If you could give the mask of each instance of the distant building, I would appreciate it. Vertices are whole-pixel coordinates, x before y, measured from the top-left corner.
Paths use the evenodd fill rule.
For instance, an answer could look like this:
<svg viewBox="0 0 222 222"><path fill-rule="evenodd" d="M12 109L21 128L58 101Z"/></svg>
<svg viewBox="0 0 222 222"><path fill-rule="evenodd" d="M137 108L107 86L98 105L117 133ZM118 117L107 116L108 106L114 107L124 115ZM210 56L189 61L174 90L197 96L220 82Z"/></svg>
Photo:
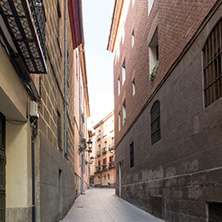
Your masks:
<svg viewBox="0 0 222 222"><path fill-rule="evenodd" d="M221 192L222 172L222 139L221 135L222 117L222 54L222 19L222 0L190 1L170 0L134 0L128 1L116 0L115 3L108 45L108 49L114 54L114 102L116 170L116 192L120 197L153 214L170 222L205 221L222 221L222 196Z"/></svg>
<svg viewBox="0 0 222 222"><path fill-rule="evenodd" d="M95 132L93 138L93 153L94 157L93 164L91 164L90 173L91 182L90 185L96 187L114 187L115 185L115 160L114 137L114 117L113 112L111 112L103 119L97 124L92 128L96 131Z"/></svg>
<svg viewBox="0 0 222 222"><path fill-rule="evenodd" d="M59 0L17 1L8 0L0 2L0 127L0 222L29 222L33 221L40 222L53 222L58 221L64 217L72 205L80 190L79 182L81 177L75 164L79 164L80 155L78 151L80 143L86 146L87 136L87 129L86 120L89 115L89 106L85 59L81 0L73 1L69 0L63 1ZM88 184L89 175L84 174L84 184Z"/></svg>

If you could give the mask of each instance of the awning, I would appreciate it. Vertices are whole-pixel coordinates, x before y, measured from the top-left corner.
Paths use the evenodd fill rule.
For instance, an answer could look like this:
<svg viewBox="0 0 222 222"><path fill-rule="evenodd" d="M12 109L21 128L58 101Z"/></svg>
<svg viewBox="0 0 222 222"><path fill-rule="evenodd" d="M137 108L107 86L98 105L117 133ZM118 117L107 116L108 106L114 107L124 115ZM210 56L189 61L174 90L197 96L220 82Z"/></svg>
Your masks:
<svg viewBox="0 0 222 222"><path fill-rule="evenodd" d="M47 70L44 53L45 41L45 17L43 5L42 1L24 0L0 0L0 12L5 24L4 24L7 30L10 35L15 47L17 52L21 57L29 73L47 73ZM1 28L3 25L1 23Z"/></svg>

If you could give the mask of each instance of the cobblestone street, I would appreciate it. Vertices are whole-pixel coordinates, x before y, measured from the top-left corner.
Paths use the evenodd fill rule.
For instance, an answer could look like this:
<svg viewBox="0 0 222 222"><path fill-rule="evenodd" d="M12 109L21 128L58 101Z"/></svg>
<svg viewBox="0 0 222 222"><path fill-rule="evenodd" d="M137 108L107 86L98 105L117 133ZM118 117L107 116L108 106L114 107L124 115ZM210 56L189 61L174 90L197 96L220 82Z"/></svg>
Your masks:
<svg viewBox="0 0 222 222"><path fill-rule="evenodd" d="M77 199L69 212L63 220L63 222L89 222L91 221L100 222L104 221L109 222L138 222L136 221L145 222L160 222L163 220L158 219L147 213L137 208L125 201L116 196L114 189L102 188L94 188L86 191L86 195L82 195L79 197Z"/></svg>

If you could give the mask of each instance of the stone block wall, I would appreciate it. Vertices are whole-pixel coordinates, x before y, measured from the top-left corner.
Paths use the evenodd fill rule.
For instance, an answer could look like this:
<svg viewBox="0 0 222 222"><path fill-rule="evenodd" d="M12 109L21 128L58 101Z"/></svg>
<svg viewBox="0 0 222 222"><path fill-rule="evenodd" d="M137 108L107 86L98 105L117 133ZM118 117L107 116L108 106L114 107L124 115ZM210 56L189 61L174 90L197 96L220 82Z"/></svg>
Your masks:
<svg viewBox="0 0 222 222"><path fill-rule="evenodd" d="M116 191L119 196L119 173L118 168L121 164L121 197L143 209L148 211L156 216L163 218L167 221L174 222L180 221L185 222L191 221L204 222L208 219L208 204L214 202L222 203L222 169L221 165L222 149L222 139L221 135L222 123L222 98L219 99L206 108L204 104L203 77L202 50L205 42L210 32L221 17L222 10L222 6L220 5L189 49L153 97L147 104L125 136L120 141L116 148L116 159L117 165L116 176L117 182ZM151 146L151 132L150 113L153 103L158 100L160 101L160 115L161 139ZM134 167L130 169L130 144L134 141Z"/></svg>

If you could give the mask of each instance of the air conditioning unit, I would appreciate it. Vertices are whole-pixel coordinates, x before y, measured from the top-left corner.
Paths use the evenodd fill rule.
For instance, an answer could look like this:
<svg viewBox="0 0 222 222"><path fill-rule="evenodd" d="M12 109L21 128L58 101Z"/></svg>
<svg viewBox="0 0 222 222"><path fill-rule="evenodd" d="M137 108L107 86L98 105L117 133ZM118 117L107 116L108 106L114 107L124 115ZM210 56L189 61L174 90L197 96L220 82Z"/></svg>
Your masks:
<svg viewBox="0 0 222 222"><path fill-rule="evenodd" d="M31 117L35 117L38 118L39 117L38 110L38 103L34 101L30 101L30 113L29 113Z"/></svg>

